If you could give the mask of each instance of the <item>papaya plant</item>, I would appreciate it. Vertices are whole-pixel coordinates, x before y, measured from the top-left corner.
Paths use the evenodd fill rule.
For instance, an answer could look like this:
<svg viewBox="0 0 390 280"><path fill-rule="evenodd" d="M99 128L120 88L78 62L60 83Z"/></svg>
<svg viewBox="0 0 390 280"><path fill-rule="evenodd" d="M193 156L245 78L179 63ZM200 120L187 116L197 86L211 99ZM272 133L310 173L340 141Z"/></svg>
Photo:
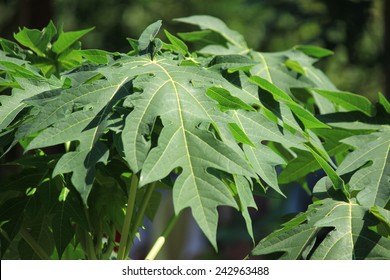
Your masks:
<svg viewBox="0 0 390 280"><path fill-rule="evenodd" d="M230 206L240 212L255 246L248 256L288 259L390 259L390 103L380 92L376 105L359 95L337 89L322 71L313 65L320 59L332 55L331 51L319 47L302 45L282 52L264 53L249 48L242 35L228 27L218 19L207 15L174 19L179 23L191 25L198 29L173 35L166 30L160 32L162 22L158 21L148 26L138 39L128 39L130 51L125 53L81 49L80 38L93 29L70 32L58 31L52 22L41 31L24 28L14 35L16 42L0 39L0 143L2 168L9 168L1 175L0 198L0 234L2 259L126 259L146 219L153 220L161 199L161 189L172 195L175 213L146 258L154 259L184 209L189 208L194 219L213 247L217 250L218 206ZM310 191L305 178L321 169L326 175L317 182L312 191L313 202L306 211L298 214L264 239L255 240L249 208L256 208L255 195L266 197L271 193L283 197L290 183L297 182ZM15 158L7 155L18 149L22 153Z"/></svg>

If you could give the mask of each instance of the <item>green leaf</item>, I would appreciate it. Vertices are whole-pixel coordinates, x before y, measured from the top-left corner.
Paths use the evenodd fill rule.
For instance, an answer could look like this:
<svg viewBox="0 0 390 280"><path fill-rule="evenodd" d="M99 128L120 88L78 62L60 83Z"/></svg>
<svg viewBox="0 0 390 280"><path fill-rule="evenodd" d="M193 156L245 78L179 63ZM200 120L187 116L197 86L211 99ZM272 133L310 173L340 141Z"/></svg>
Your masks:
<svg viewBox="0 0 390 280"><path fill-rule="evenodd" d="M37 81L26 79L17 79L17 80L22 89L14 89L11 96L4 95L0 96L0 102L1 106L0 115L0 131L6 128L17 116L17 115L28 105L22 102L25 99L33 96L48 90L52 89L54 86L49 83L41 81Z"/></svg>
<svg viewBox="0 0 390 280"><path fill-rule="evenodd" d="M280 230L280 232L276 232L271 236L265 238L252 250L251 254L255 256L259 256L274 253L284 253L279 259L291 260L302 259L305 250L310 250L313 245L312 242L315 241L316 235L318 231L316 228L305 225L301 225L292 229L286 230Z"/></svg>
<svg viewBox="0 0 390 280"><path fill-rule="evenodd" d="M354 202L346 202L327 198L322 201L312 204L303 217L298 222L288 223L283 229L273 233L261 241L252 252L253 255L261 255L273 253L282 253L281 259L319 259L323 260L328 259L332 260L351 259L388 259L390 256L390 240L370 230L370 227L378 223L369 213L367 208L359 205ZM323 191L326 180L324 179L317 184L315 191ZM320 239L321 229L328 229L325 237ZM313 246L317 239L317 246Z"/></svg>
<svg viewBox="0 0 390 280"><path fill-rule="evenodd" d="M17 57L23 59L27 58L26 57L25 50L24 50L16 43L6 39L0 38L0 44L2 49L5 53L9 54L13 57Z"/></svg>
<svg viewBox="0 0 390 280"><path fill-rule="evenodd" d="M294 47L294 49L296 49L300 51L309 56L311 56L317 58L321 58L335 54L334 53L334 52L327 49L322 48L317 46L305 45L299 45Z"/></svg>
<svg viewBox="0 0 390 280"><path fill-rule="evenodd" d="M221 35L228 42L239 51L235 53L244 52L248 50L247 44L242 35L235 31L228 28L224 22L217 18L211 16L201 15L196 16L192 16L183 18L176 18L175 21L186 23L199 26L203 30L211 30Z"/></svg>
<svg viewBox="0 0 390 280"><path fill-rule="evenodd" d="M370 208L370 212L374 215L380 220L387 224L387 225L390 229L390 211L383 208L381 207L375 206Z"/></svg>
<svg viewBox="0 0 390 280"><path fill-rule="evenodd" d="M36 69L29 69L29 67L22 66L12 62L8 61L0 61L0 70L4 70L8 72L11 75L16 78L23 78L36 80L40 80L43 78L37 73Z"/></svg>
<svg viewBox="0 0 390 280"><path fill-rule="evenodd" d="M35 52L39 56L45 57L50 42L54 36L57 32L57 31L52 21L50 21L47 27L46 27L41 31L34 29L29 29L25 27L20 31L18 33L14 34L14 38L22 45L29 48Z"/></svg>
<svg viewBox="0 0 390 280"><path fill-rule="evenodd" d="M331 166L327 161L327 160L323 158L320 154L309 146L305 145L314 157L320 166L321 166L332 182L333 185L336 190L341 190L345 194L348 199L349 197L349 192L346 187L344 182L342 179Z"/></svg>
<svg viewBox="0 0 390 280"><path fill-rule="evenodd" d="M65 202L60 202L57 207L53 221L52 225L53 235L57 250L59 258L61 259L62 255L66 248L68 246L74 235L74 231L71 222L71 218L69 210L65 206Z"/></svg>
<svg viewBox="0 0 390 280"><path fill-rule="evenodd" d="M321 71L313 66L316 60L307 56L299 51L293 50L287 50L287 51L275 53L271 53L251 52L253 59L259 64L250 69L251 75L260 77L272 83L280 89L292 96L291 89L302 88L310 89L311 88L318 88L330 90L336 90L336 88L325 74ZM322 114L327 113L331 113L335 111L334 105L329 100L314 92L312 92L313 97L319 110ZM292 71L284 64L288 61L294 61L299 62L300 72L300 76L294 71Z"/></svg>
<svg viewBox="0 0 390 280"><path fill-rule="evenodd" d="M296 71L298 73L304 75L305 73L305 69L299 64L300 63L294 60L290 60L290 59L285 61L285 65L292 70Z"/></svg>
<svg viewBox="0 0 390 280"><path fill-rule="evenodd" d="M359 191L357 198L360 204L367 207L371 207L375 205L382 207L386 207L390 199L390 152L390 130L365 135L353 136L341 141L355 148L355 150L346 157L337 170L338 175L342 175L354 172L349 183L351 191Z"/></svg>
<svg viewBox="0 0 390 280"><path fill-rule="evenodd" d="M1 228L0 241L2 245L0 251L1 256L3 256L10 244L18 233L22 224L23 218L24 217L23 213L25 209L28 202L28 198L24 196L20 197L15 197L6 201L0 205L0 226Z"/></svg>
<svg viewBox="0 0 390 280"><path fill-rule="evenodd" d="M185 41L190 42L194 42L206 44L223 44L225 43L225 39L220 35L210 30L203 30L199 31L195 31L183 33L178 33L178 36Z"/></svg>
<svg viewBox="0 0 390 280"><path fill-rule="evenodd" d="M278 182L281 184L285 184L296 181L307 176L310 173L320 169L320 166L311 153L307 151L296 149L298 150L294 150L296 157L288 163L286 167L283 170L278 177Z"/></svg>
<svg viewBox="0 0 390 280"><path fill-rule="evenodd" d="M297 103L288 95L277 87L265 79L257 76L253 76L248 79L252 82L256 84L261 88L265 90L273 95L276 101L284 102L294 113L304 124L306 128L326 128L330 127L321 122L317 119L309 112L303 108Z"/></svg>
<svg viewBox="0 0 390 280"><path fill-rule="evenodd" d="M175 36L170 33L166 30L164 30L165 34L170 42L184 55L186 55L188 52L188 48L184 42Z"/></svg>
<svg viewBox="0 0 390 280"><path fill-rule="evenodd" d="M148 49L150 45L158 33L161 27L163 21L159 20L149 25L143 32L138 40L138 48L139 52L142 52Z"/></svg>
<svg viewBox="0 0 390 280"><path fill-rule="evenodd" d="M249 145L250 146L255 147L255 146L244 132L236 123L231 123L228 125L232 135L233 135L237 142Z"/></svg>
<svg viewBox="0 0 390 280"><path fill-rule="evenodd" d="M380 91L378 94L379 100L379 104L381 104L385 109L388 114L390 114L390 103L386 98Z"/></svg>
<svg viewBox="0 0 390 280"><path fill-rule="evenodd" d="M98 80L97 82L79 87L66 89L58 95L49 99L50 103L42 107L41 111L37 114L29 129L30 133L47 128L31 141L27 149L33 149L50 146L71 141L78 141L79 143L77 150L64 154L58 162L53 172L53 176L64 173L73 172L72 181L86 203L90 191L95 178L95 165L99 162L106 163L108 158L108 148L103 143L99 142L99 138L103 135L104 131L109 124L108 120L111 109L117 101L128 93L127 89L123 86L128 78L118 77L109 81ZM27 102L40 102L45 104L47 100L45 95L39 95ZM70 113L76 104L81 108L86 105L88 109ZM55 123L52 127L48 127L53 123Z"/></svg>
<svg viewBox="0 0 390 280"><path fill-rule="evenodd" d="M375 108L370 101L366 98L362 96L355 94L347 92L339 91L331 91L318 89L314 89L314 91L332 101L336 104L350 111L359 111L369 116L375 116Z"/></svg>
<svg viewBox="0 0 390 280"><path fill-rule="evenodd" d="M245 177L239 176L234 176L234 182L237 189L237 193L239 198L240 205L239 205L241 212L246 224L247 230L253 242L254 242L253 230L251 216L250 216L248 208L250 207L256 209L257 209L257 206L254 200L250 183L248 181Z"/></svg>
<svg viewBox="0 0 390 280"><path fill-rule="evenodd" d="M223 88L213 87L212 87L207 90L207 96L218 102L222 111L231 110L238 110L238 109L250 111L256 111L255 109L246 103L241 100L241 99L230 94L230 92Z"/></svg>
<svg viewBox="0 0 390 280"><path fill-rule="evenodd" d="M159 59L153 62L146 59L133 62L139 65L135 69L131 63L116 71L123 71L129 74L132 68L141 73L150 74L135 82L135 87L144 89L142 94L130 96L129 102L135 109L127 116L122 135L125 154L130 166L135 173L141 169L140 185L144 185L163 178L178 167L183 168L173 187L173 195L176 214L184 208L190 207L195 219L212 244L216 247L216 231L218 215L216 209L220 204L238 207L230 192L222 182L208 172L208 169L216 169L234 174L249 176L254 176L243 154L236 144L230 132L224 132L232 122L230 116L216 108L217 104L205 94L210 85L231 87L227 82L212 72L198 67L178 66L164 59ZM161 117L163 127L157 141L157 146L151 149L151 143L147 139L151 133L151 129L157 117ZM212 133L203 129L202 124L215 124L224 142L216 139ZM203 81L201 87L197 81Z"/></svg>
<svg viewBox="0 0 390 280"><path fill-rule="evenodd" d="M301 144L305 139L293 135L276 124L270 121L265 117L257 112L241 111L235 111L233 115L236 122L254 145L244 145L244 151L255 172L272 188L281 194L282 193L278 185L275 166L286 163L275 151L262 143L269 141L280 143L287 148L293 147L304 148Z"/></svg>
<svg viewBox="0 0 390 280"><path fill-rule="evenodd" d="M312 259L388 259L390 256L390 240L374 234L368 228L369 225L375 222L367 216L367 209L357 204L341 202L326 201L327 203L318 211L318 215L322 214L324 218L321 219L313 225L317 227L334 227L335 229L331 231L313 254Z"/></svg>
<svg viewBox="0 0 390 280"><path fill-rule="evenodd" d="M78 53L83 57L92 63L101 64L106 64L108 61L108 55L112 54L111 53L106 51L94 49L90 49L86 50L81 50L75 51Z"/></svg>
<svg viewBox="0 0 390 280"><path fill-rule="evenodd" d="M86 34L93 30L95 28L88 28L90 29L78 30L80 31L63 32L62 29L59 33L58 39L54 42L52 47L52 51L58 55L64 52L70 47L74 44L82 37Z"/></svg>

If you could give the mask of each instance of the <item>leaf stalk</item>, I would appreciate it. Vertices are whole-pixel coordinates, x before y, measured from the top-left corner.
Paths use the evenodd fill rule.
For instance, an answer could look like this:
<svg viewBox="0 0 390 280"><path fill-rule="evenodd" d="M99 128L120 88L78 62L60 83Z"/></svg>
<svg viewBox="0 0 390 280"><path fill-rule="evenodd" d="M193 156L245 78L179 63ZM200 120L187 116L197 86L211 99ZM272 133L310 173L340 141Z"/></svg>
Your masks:
<svg viewBox="0 0 390 280"><path fill-rule="evenodd" d="M154 260L162 248L165 243L166 239L169 235L173 228L177 222L181 215L181 211L178 215L174 214L171 218L167 226L163 232L161 236L159 236L149 252L146 257L145 260Z"/></svg>
<svg viewBox="0 0 390 280"><path fill-rule="evenodd" d="M121 238L118 251L117 259L122 260L127 259L126 253L127 243L128 241L131 224L132 217L134 208L135 208L135 200L138 187L138 178L136 174L133 174L131 179L131 183L130 187L128 200L125 218L121 233Z"/></svg>

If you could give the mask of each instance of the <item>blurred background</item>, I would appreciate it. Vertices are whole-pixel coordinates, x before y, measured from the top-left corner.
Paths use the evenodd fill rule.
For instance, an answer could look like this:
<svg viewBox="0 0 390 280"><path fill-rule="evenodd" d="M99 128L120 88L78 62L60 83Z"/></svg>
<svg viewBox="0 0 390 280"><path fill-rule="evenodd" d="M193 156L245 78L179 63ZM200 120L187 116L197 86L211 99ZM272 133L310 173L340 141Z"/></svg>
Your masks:
<svg viewBox="0 0 390 280"><path fill-rule="evenodd" d="M199 14L206 14L218 17L225 21L229 27L242 33L253 49L266 52L284 50L298 44L313 44L333 50L336 54L319 65L340 89L350 91L364 95L375 101L378 90L389 96L390 87L389 82L390 53L384 51L390 48L389 37L390 2L385 0L212 0L74 0L0 0L0 37L12 38L14 32L23 26L42 29L52 18L57 26L62 24L67 31L81 29L96 26L95 30L84 39L84 48L98 48L113 51L126 51L130 49L125 37L137 38L147 25L159 19L163 20L165 28L174 34L189 28L172 21L173 18Z"/></svg>
<svg viewBox="0 0 390 280"><path fill-rule="evenodd" d="M173 18L202 14L215 16L223 20L231 28L243 34L249 46L258 51L267 52L281 51L299 44L309 44L331 49L336 54L316 64L330 77L339 89L360 94L376 101L378 91L383 92L389 99L390 91L390 1L381 0L184 0L22 0L0 0L0 37L11 39L19 27L43 29L51 18L57 26L63 25L65 32L94 26L95 30L87 35L83 40L83 47L125 52L130 50L126 37L138 38L146 26L159 19L163 19L163 27L173 33L187 31L190 27L172 21ZM189 210L183 215L171 239L171 243L159 257L164 258L212 258L239 259L244 257L254 245L245 231L245 222L234 209L220 208L221 219L218 234L220 249L218 253L213 251L193 224ZM259 212L253 212L255 237L256 241L273 230L273 226L280 224L279 215L302 211L310 200L299 187L290 186L288 191L295 190L288 200L277 198L273 200L258 199ZM164 225L164 217L170 217L171 202L167 201L156 219ZM141 247L133 253L134 258L141 258L144 252ZM158 224L154 224L149 227L156 227L159 233ZM153 240L154 236L144 237Z"/></svg>

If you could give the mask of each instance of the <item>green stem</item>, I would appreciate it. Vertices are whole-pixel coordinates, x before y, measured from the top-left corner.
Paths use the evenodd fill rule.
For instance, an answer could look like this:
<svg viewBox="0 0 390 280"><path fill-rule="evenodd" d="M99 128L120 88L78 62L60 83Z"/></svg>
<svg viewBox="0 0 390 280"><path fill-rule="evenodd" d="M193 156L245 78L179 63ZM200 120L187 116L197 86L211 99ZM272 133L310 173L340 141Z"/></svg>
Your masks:
<svg viewBox="0 0 390 280"><path fill-rule="evenodd" d="M166 227L161 236L159 236L149 252L145 259L146 260L154 260L158 254L165 243L166 239L172 230L174 226L177 222L180 216L181 212L177 215L173 215L168 223L167 227Z"/></svg>
<svg viewBox="0 0 390 280"><path fill-rule="evenodd" d="M43 260L50 260L51 258L38 243L30 234L25 228L21 228L20 233L22 237L30 246L37 255Z"/></svg>
<svg viewBox="0 0 390 280"><path fill-rule="evenodd" d="M85 236L86 250L87 256L89 260L97 260L97 257L95 251L95 247L93 243L92 237L89 232L85 232L84 238Z"/></svg>
<svg viewBox="0 0 390 280"><path fill-rule="evenodd" d="M133 174L131 179L131 183L130 187L128 200L125 218L121 233L121 238L118 251L117 259L119 260L123 260L127 259L126 253L127 241L129 237L129 233L131 224L132 214L133 216L133 211L135 207L135 202L136 194L138 187L138 179L136 175L137 174Z"/></svg>
<svg viewBox="0 0 390 280"><path fill-rule="evenodd" d="M97 236L96 240L95 251L98 258L99 259L101 259L102 255L102 246L103 234L102 225L103 224L99 223L99 230L96 236Z"/></svg>
<svg viewBox="0 0 390 280"><path fill-rule="evenodd" d="M86 253L89 260L97 260L97 258L95 248L93 241L93 237L90 231L84 231L84 237L86 249ZM92 231L92 226L90 220L88 209L89 208L85 207L84 210L86 217L89 229Z"/></svg>
<svg viewBox="0 0 390 280"><path fill-rule="evenodd" d="M130 251L133 243L133 241L138 230L141 226L145 216L145 212L147 207L149 204L150 199L154 191L156 186L156 182L154 182L149 186L148 186L147 190L143 198L140 209L137 213L137 217L131 232L130 237L127 243L127 247L126 251L127 255Z"/></svg>

